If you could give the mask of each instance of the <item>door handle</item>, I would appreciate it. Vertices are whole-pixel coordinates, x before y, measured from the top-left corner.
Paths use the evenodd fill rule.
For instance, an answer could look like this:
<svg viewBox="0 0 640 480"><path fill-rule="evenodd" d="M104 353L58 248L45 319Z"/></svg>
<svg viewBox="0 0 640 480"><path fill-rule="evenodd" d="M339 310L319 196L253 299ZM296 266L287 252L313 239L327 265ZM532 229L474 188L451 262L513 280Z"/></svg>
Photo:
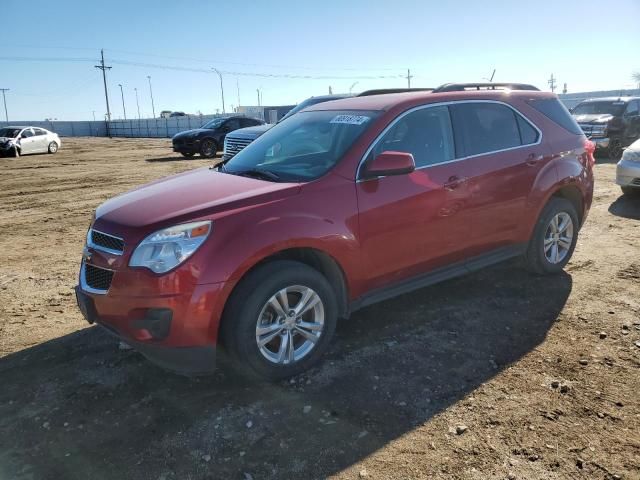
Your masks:
<svg viewBox="0 0 640 480"><path fill-rule="evenodd" d="M457 188L466 182L468 179L464 177L452 176L448 179L448 181L444 183L444 188L447 190L453 190Z"/></svg>
<svg viewBox="0 0 640 480"><path fill-rule="evenodd" d="M527 156L526 163L529 166L534 166L540 161L543 159L543 156L535 154L534 152Z"/></svg>

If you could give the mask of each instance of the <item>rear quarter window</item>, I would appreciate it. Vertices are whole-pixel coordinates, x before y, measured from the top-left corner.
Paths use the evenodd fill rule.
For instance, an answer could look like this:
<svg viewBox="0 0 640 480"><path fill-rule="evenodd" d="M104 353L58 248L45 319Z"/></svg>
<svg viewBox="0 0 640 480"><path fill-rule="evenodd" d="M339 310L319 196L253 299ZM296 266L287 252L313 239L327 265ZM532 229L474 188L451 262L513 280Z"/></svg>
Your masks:
<svg viewBox="0 0 640 480"><path fill-rule="evenodd" d="M557 98L542 98L529 100L527 103L534 108L558 125L571 133L582 136L583 132L571 114L563 104Z"/></svg>

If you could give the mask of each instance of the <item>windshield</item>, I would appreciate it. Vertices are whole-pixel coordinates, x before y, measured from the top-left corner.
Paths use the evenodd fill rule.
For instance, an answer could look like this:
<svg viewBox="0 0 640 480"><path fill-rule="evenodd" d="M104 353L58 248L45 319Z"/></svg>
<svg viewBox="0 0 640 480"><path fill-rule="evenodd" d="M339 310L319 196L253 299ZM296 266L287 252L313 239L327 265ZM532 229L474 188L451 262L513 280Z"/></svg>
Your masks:
<svg viewBox="0 0 640 480"><path fill-rule="evenodd" d="M0 131L0 137L4 137L13 138L17 136L20 131L20 129L8 128L1 128Z"/></svg>
<svg viewBox="0 0 640 480"><path fill-rule="evenodd" d="M261 170L274 174L282 181L307 181L320 177L333 167L347 150L366 129L379 114L374 111L312 111L300 113L275 126L232 158L224 167L224 172L240 174L249 171Z"/></svg>
<svg viewBox="0 0 640 480"><path fill-rule="evenodd" d="M213 120L212 120L203 125L201 128L206 129L215 129L219 127L226 119L224 118L218 118Z"/></svg>
<svg viewBox="0 0 640 480"><path fill-rule="evenodd" d="M577 105L572 112L573 115L601 115L606 114L616 116L622 115L623 112L626 105L625 102L613 101L597 101L595 102L588 102Z"/></svg>

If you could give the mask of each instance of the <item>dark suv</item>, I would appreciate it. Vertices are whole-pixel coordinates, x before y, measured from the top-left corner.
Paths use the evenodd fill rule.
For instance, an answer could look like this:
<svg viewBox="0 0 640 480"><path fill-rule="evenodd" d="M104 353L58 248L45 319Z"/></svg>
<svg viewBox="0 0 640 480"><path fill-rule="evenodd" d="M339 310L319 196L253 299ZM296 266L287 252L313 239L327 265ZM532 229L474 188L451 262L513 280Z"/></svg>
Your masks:
<svg viewBox="0 0 640 480"><path fill-rule="evenodd" d="M640 97L610 97L608 98L595 98L586 100L580 103L572 109L572 114L587 137L595 143L597 150L605 153L613 159L620 159L624 148L640 138Z"/></svg>
<svg viewBox="0 0 640 480"><path fill-rule="evenodd" d="M211 158L215 157L218 151L223 146L225 137L228 133L241 128L261 125L265 122L257 119L241 116L233 116L231 117L217 118L210 121L200 128L181 132L175 135L172 140L173 150L188 158L192 157L197 153L206 158Z"/></svg>
<svg viewBox="0 0 640 480"><path fill-rule="evenodd" d="M157 363L175 371L200 374L212 371L219 343L239 363L270 379L297 374L317 362L328 347L337 322L359 308L520 255L535 274L558 274L571 257L591 205L593 190L593 146L555 95L521 85L452 84L429 91L355 97L314 105L276 125L223 165L187 172L143 186L110 200L98 207L89 229L76 292L80 308L90 324L96 322Z"/></svg>

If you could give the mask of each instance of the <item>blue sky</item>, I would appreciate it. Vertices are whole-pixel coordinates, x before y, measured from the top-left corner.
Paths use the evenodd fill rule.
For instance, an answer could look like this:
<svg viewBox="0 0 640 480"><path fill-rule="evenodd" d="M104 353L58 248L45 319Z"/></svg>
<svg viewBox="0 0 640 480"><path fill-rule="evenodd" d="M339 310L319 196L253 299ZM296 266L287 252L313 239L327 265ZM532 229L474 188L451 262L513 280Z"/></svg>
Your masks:
<svg viewBox="0 0 640 480"><path fill-rule="evenodd" d="M261 88L264 105L294 104L312 95L326 94L330 85L334 93L345 92L357 81L352 91L407 85L402 77L410 67L413 86L434 86L451 81L481 81L496 69L495 81L530 82L545 90L552 72L561 86L566 82L570 92L633 87L631 73L640 70L640 0L501 1L483 2L460 0L453 2L418 0L351 0L240 2L142 0L138 1L32 0L2 26L3 49L0 55L0 87L12 89L6 95L10 120L40 120L46 118L69 120L101 118L106 111L100 72L93 67L104 47L107 64L114 66L107 75L113 119L123 115L119 84L123 85L128 117L137 116L134 87L138 88L142 116L152 115L147 76L151 74L157 114L162 109L212 113L221 108L219 78L210 70L213 66L223 72L227 109L238 104L237 78L242 105L256 105L256 89ZM294 78L290 76L333 77L329 79ZM271 74L279 77L261 77L254 74Z"/></svg>

